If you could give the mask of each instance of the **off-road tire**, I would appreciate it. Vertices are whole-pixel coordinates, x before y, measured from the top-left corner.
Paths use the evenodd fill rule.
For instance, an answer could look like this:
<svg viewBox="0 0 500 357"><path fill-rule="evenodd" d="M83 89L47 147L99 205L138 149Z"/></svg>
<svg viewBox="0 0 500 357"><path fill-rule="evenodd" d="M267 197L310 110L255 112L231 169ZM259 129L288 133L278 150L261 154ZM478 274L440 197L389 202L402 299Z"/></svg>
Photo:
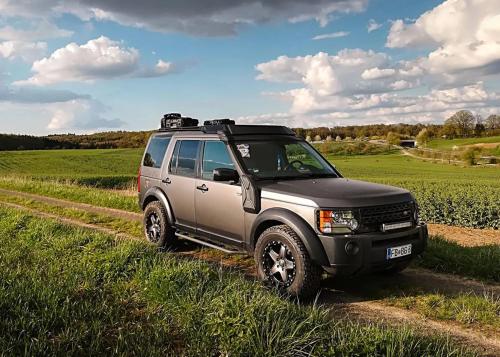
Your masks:
<svg viewBox="0 0 500 357"><path fill-rule="evenodd" d="M158 201L153 201L148 204L145 209L144 212L143 224L145 236L147 240L156 245L159 249L163 249L173 247L176 240L175 231L170 225L167 218L167 213L163 205ZM151 218L154 214L157 217L160 230L159 234L152 239L152 238L148 232L148 227L151 223Z"/></svg>
<svg viewBox="0 0 500 357"><path fill-rule="evenodd" d="M322 272L322 268L314 263L311 259L303 243L297 234L288 225L277 225L266 229L260 236L256 244L254 255L257 267L257 271L259 278L269 286L276 287L280 292L290 296L305 299L310 298L316 295L319 289ZM294 277L289 286L280 285L276 283L265 267L266 257L266 247L277 242L285 245L293 257L295 268Z"/></svg>

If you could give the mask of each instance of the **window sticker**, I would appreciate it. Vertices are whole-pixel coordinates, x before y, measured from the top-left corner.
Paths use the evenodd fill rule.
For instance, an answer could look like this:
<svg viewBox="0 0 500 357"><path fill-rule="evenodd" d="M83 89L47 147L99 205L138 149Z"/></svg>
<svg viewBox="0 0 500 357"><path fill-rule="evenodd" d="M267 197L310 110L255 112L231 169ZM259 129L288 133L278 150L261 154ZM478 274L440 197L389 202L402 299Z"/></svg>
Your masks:
<svg viewBox="0 0 500 357"><path fill-rule="evenodd" d="M247 144L238 144L237 147L240 153L243 158L250 158L250 152L249 145Z"/></svg>

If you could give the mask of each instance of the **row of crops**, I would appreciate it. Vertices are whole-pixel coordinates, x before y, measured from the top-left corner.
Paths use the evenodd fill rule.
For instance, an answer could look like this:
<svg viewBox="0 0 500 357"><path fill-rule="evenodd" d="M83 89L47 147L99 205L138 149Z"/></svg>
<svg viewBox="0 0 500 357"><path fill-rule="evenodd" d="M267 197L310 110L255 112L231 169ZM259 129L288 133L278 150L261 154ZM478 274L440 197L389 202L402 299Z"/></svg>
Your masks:
<svg viewBox="0 0 500 357"><path fill-rule="evenodd" d="M464 182L455 182L424 180L382 180L377 182L406 188L411 191L417 200L420 208L420 214L422 219L427 222L459 226L478 228L500 228L500 188L496 185L487 185L483 182L479 183L463 181Z"/></svg>

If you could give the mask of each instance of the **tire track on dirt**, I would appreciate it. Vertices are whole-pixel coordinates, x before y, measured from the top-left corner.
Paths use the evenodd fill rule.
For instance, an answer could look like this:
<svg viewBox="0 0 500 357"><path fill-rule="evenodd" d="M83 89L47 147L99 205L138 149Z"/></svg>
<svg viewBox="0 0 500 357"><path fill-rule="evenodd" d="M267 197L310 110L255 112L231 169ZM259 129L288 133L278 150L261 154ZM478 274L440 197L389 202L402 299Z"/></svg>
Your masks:
<svg viewBox="0 0 500 357"><path fill-rule="evenodd" d="M0 194L16 196L41 202L67 208L77 208L89 212L99 214L110 215L127 220L142 221L142 215L138 213L106 207L96 206L84 203L77 202L44 196L36 194L17 191L8 190L0 188Z"/></svg>
<svg viewBox="0 0 500 357"><path fill-rule="evenodd" d="M426 318L419 314L411 311L389 306L373 300L366 296L366 284L357 280L354 286L362 291L354 289L348 278L345 282L337 280L330 284L327 280L322 286L323 290L317 301L321 305L331 309L332 316L340 317L368 322L381 323L389 326L408 325L425 334L431 335L436 334L447 335L458 343L469 346L473 346L481 354L487 356L500 356L500 339L496 337L491 338L476 330L464 328L455 323L443 322ZM439 286L444 287L449 291L462 291L466 289L479 292L487 289L496 294L500 293L500 286L490 286L474 281L432 272L420 269L410 269L401 274L403 280L409 278L418 281L426 281L433 287ZM142 240L140 238L117 232L111 229L100 226L58 216L12 203L0 202L0 205L28 212L39 217L53 219L62 223L93 230L112 235L120 239ZM203 250L188 251L180 252L182 256L197 258L220 264L225 267L240 268L250 278L254 279L255 277L249 264L235 262L228 258L214 257L203 253ZM112 212L119 210L102 211L100 207L93 207L99 209L91 212L99 213ZM376 279L365 278L374 283ZM56 202L50 199L43 202ZM432 279L438 280L431 284ZM127 213L126 217L130 217L127 211L123 213ZM26 194L32 197L37 195ZM76 207L73 203L70 207Z"/></svg>

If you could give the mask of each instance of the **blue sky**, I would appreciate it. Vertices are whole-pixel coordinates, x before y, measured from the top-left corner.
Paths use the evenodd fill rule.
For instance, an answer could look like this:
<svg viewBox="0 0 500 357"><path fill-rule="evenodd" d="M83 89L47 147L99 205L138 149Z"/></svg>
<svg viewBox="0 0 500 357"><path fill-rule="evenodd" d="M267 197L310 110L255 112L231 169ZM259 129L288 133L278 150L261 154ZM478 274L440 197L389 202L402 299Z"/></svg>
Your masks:
<svg viewBox="0 0 500 357"><path fill-rule="evenodd" d="M37 134L115 130L148 130L157 127L162 113L177 112L198 118L231 117L243 123L282 124L292 126L328 126L370 123L423 122L441 122L455 110L468 109L483 116L498 112L500 97L497 93L500 68L500 5L496 0L401 1L363 0L307 0L165 1L38 0L35 5L26 0L0 1L0 132Z"/></svg>

